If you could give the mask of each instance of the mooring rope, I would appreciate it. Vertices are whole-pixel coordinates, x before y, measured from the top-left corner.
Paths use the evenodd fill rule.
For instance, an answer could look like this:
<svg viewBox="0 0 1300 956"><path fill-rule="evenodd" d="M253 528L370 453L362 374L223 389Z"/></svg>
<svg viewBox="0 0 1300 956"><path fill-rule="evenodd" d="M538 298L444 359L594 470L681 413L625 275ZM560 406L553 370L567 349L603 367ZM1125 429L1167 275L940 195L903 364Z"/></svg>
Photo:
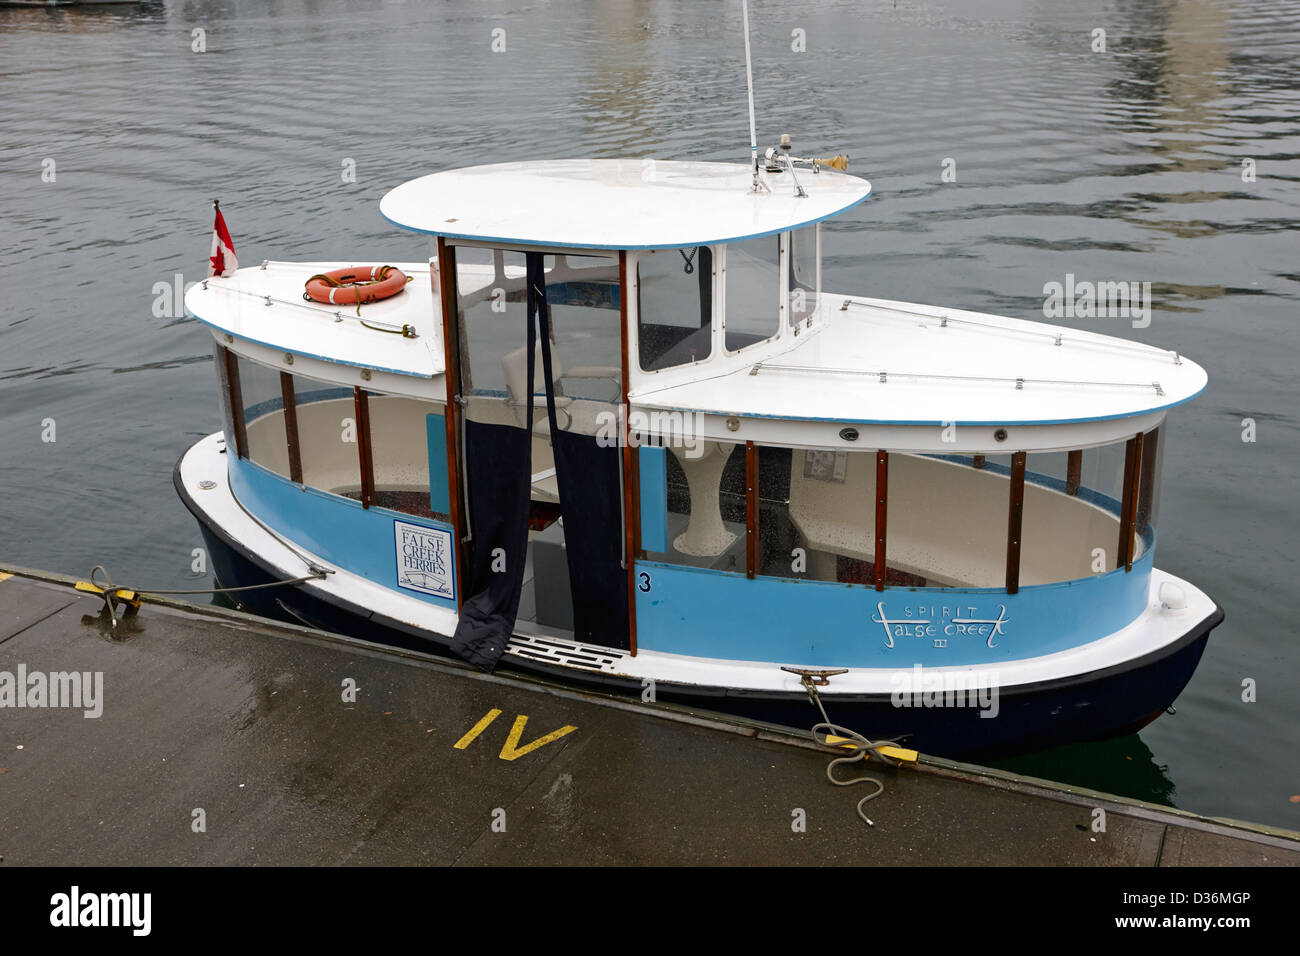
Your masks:
<svg viewBox="0 0 1300 956"><path fill-rule="evenodd" d="M801 674L801 682L823 717L823 721L814 725L811 732L815 742L823 746L839 749L851 749L853 753L830 760L826 768L827 779L835 786L852 786L863 782L874 784L876 789L859 800L856 807L858 815L868 825L874 827L874 822L865 814L864 805L884 793L885 785L881 778L865 773L853 779L838 779L833 772L837 766L865 761L873 757L890 766L900 766L902 761L882 753L880 747L896 747L897 741L885 740L873 741L850 729L834 723L829 720L810 674ZM845 739L833 743L828 739L832 736Z"/></svg>
<svg viewBox="0 0 1300 956"><path fill-rule="evenodd" d="M867 773L852 779L837 779L833 769L839 765L859 762L874 757L891 766L899 766L902 762L886 756L879 751L878 747L892 745L893 741L872 741L850 729L828 722L821 722L812 728L813 739L825 746L851 748L854 752L850 755L831 760L825 771L830 782L837 786L850 786L864 782L874 784L876 789L859 800L856 807L858 815L871 827L875 824L865 813L863 807L869 801L881 795L885 790L883 779ZM823 730L825 736L847 737L851 742L832 744L825 739L818 739L818 730Z"/></svg>
<svg viewBox="0 0 1300 956"><path fill-rule="evenodd" d="M130 591L140 594L163 595L208 594L236 593L311 581L325 578L329 572L324 569L315 569L312 574L260 584L231 587L222 587L199 589L153 589L117 586L112 583L110 575L102 565L96 565L91 571L89 580L92 585L108 594L119 591ZM106 583L100 583L96 578L97 572L102 572Z"/></svg>

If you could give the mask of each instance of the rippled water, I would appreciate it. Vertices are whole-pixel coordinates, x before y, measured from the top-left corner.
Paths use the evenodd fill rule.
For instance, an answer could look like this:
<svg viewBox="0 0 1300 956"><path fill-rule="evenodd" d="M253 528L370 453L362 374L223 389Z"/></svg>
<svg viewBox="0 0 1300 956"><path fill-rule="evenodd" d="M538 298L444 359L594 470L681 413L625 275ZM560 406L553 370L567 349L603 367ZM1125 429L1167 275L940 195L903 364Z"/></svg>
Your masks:
<svg viewBox="0 0 1300 956"><path fill-rule="evenodd" d="M1117 320L1064 321L1184 351L1209 369L1209 390L1170 419L1158 564L1206 589L1228 612L1175 715L1131 738L1033 756L1010 767L1208 813L1300 827L1296 750L1300 713L1297 619L1297 306L1300 290L1300 3L1277 0L753 2L752 17L760 141L790 132L801 152L847 151L876 194L828 232L827 288L1041 319L1044 282L1078 278L1151 282L1156 313L1145 330ZM378 2L225 0L57 10L0 8L0 561L74 572L105 562L117 579L147 586L193 586L189 557L200 536L170 487L171 466L189 442L220 426L206 332L191 319L154 317L155 282L202 278L211 226L210 199L220 198L242 260L421 258L425 242L390 228L378 215L379 196L401 181L442 167L581 155L744 160L748 143L738 2ZM1244 679L1258 682L1258 702L1241 701ZM806 31L807 53L791 52L793 29ZM55 419L57 442L41 442L42 420ZM343 160L356 160L356 184L341 182ZM1245 417L1257 422L1257 442L1242 443ZM206 53L192 53L193 29L205 30ZM492 30L504 29L506 51L491 52ZM1106 30L1107 52L1092 51L1094 29ZM1243 182L1242 159L1254 160L1257 181ZM940 181L946 158L955 160L956 182ZM42 182L44 160L54 160L55 182Z"/></svg>

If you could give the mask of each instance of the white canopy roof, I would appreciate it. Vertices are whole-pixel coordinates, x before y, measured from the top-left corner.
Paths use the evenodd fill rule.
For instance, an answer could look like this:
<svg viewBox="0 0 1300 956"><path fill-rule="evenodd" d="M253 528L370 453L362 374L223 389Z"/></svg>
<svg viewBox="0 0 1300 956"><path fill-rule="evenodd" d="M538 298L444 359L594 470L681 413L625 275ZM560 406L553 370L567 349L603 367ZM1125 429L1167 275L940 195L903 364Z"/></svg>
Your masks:
<svg viewBox="0 0 1300 956"><path fill-rule="evenodd" d="M460 239L570 248L651 249L699 246L764 236L798 228L835 216L865 199L872 188L867 180L826 169L796 171L807 197L796 197L790 173L765 174L771 192L753 193L751 168L739 164L645 160L573 159L506 163L445 171L412 180L388 192L380 202L381 213L394 224L416 231Z"/></svg>
<svg viewBox="0 0 1300 956"><path fill-rule="evenodd" d="M753 360L699 367L696 376L658 387L653 380L632 390L632 403L646 407L703 411L716 415L880 425L1049 425L1123 419L1163 410L1190 400L1207 385L1205 369L1177 353L1106 335L987 314L924 305L826 293L822 297L832 309L823 322L782 349Z"/></svg>

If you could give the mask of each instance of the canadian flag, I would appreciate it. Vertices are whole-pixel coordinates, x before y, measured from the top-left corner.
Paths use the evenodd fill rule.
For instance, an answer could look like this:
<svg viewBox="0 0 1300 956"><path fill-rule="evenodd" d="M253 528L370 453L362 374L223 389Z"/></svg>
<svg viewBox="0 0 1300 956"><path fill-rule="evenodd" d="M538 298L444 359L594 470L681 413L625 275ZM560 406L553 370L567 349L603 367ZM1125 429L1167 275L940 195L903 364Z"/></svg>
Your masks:
<svg viewBox="0 0 1300 956"><path fill-rule="evenodd" d="M227 277L233 274L238 267L232 240L219 206L219 202L214 200L215 219L208 273L208 277Z"/></svg>

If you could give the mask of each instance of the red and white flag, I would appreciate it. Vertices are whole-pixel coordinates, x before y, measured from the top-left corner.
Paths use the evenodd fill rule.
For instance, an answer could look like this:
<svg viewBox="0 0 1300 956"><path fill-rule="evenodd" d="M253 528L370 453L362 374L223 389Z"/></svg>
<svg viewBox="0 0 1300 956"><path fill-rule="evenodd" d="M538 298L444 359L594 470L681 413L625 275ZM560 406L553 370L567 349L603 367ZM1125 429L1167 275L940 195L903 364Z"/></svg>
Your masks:
<svg viewBox="0 0 1300 956"><path fill-rule="evenodd" d="M232 240L219 206L218 202L214 200L215 218L208 277L227 277L233 274L238 267Z"/></svg>

